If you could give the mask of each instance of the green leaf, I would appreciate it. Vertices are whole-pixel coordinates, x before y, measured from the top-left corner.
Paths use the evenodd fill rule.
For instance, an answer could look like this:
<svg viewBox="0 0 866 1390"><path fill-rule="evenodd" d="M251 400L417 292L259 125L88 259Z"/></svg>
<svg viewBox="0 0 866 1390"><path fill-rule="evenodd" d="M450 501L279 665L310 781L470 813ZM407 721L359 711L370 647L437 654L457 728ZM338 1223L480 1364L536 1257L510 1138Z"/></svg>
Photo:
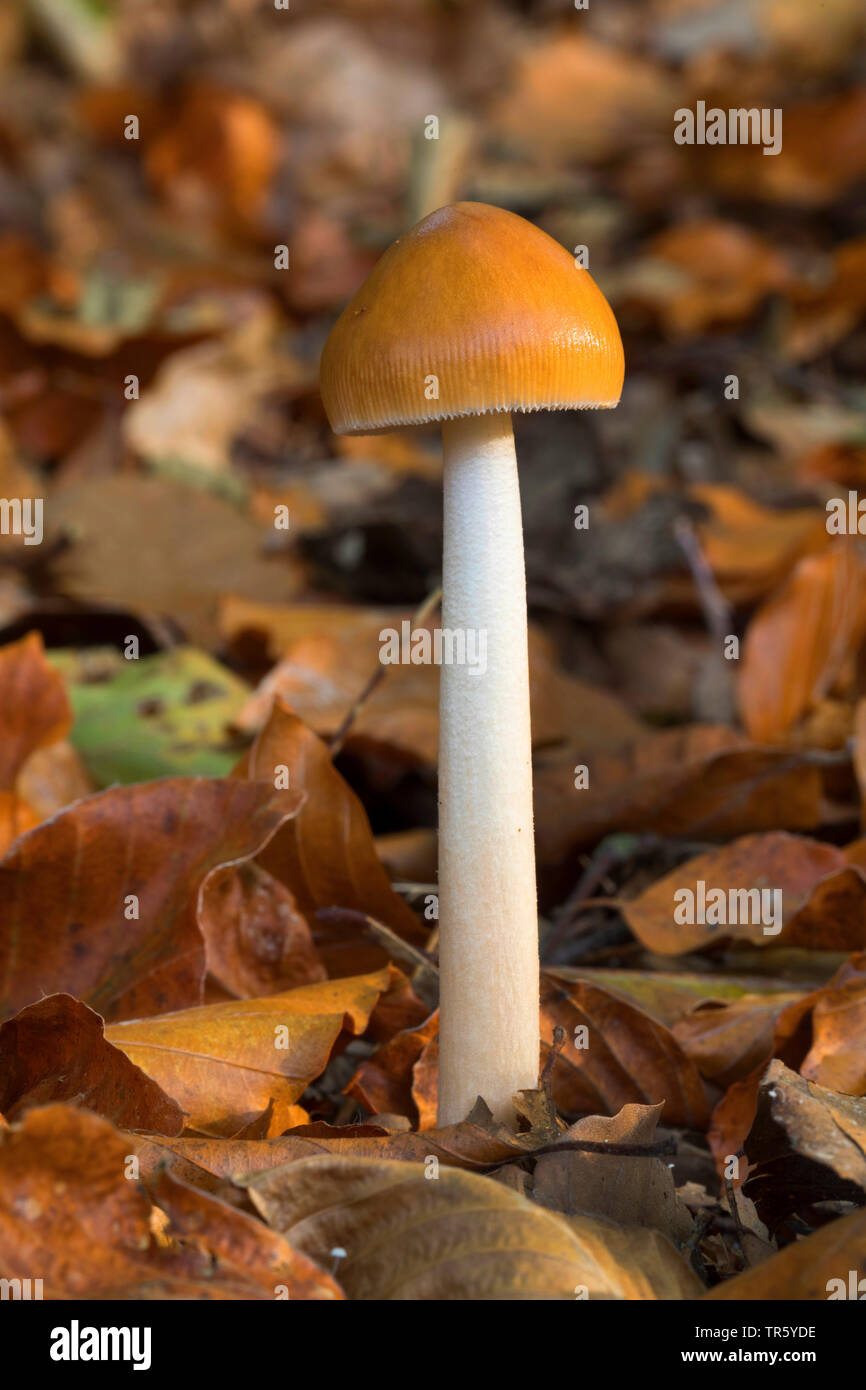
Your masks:
<svg viewBox="0 0 866 1390"><path fill-rule="evenodd" d="M83 652L55 650L47 656L66 678L75 718L70 738L94 780L101 786L145 781L167 776L227 776L245 745L228 727L249 692L247 684L203 652L191 647L181 647L136 660L128 660L114 649Z"/></svg>

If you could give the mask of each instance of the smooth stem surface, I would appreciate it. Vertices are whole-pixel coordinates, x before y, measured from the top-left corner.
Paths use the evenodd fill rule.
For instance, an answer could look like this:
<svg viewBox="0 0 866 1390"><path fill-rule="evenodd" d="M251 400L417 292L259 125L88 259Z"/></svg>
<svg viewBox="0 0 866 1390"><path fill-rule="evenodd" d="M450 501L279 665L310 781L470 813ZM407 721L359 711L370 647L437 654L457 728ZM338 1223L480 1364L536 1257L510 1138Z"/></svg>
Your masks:
<svg viewBox="0 0 866 1390"><path fill-rule="evenodd" d="M439 910L441 1001L438 1123L447 1124L463 1119L481 1094L498 1119L513 1120L511 1097L515 1090L537 1086L539 1063L539 961L532 807L532 785L525 576L519 487L511 419L504 413L443 422L444 490L443 632L464 632L468 651L481 652L486 639L486 666L441 663L439 758Z"/></svg>

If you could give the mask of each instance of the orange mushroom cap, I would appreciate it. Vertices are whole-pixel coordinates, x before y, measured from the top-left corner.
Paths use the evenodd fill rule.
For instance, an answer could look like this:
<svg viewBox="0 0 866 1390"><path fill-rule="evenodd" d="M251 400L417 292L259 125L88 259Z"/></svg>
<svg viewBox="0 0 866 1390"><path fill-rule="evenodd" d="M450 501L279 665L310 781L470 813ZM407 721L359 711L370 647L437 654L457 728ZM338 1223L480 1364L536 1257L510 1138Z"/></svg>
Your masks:
<svg viewBox="0 0 866 1390"><path fill-rule="evenodd" d="M592 278L557 241L520 216L486 204L463 202L437 209L391 245L345 309L328 338L321 362L321 391L328 418L335 433L360 434L393 427L495 412L614 407L619 401L624 373L623 347L613 312Z"/></svg>

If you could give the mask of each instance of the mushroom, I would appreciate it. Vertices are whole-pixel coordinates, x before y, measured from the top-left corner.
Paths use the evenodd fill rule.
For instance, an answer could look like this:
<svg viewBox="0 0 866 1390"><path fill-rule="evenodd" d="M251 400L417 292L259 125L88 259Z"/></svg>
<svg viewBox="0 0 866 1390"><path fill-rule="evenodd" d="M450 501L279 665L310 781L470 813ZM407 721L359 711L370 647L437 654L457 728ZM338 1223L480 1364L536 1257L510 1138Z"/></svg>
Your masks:
<svg viewBox="0 0 866 1390"><path fill-rule="evenodd" d="M329 422L336 433L362 434L441 420L444 464L443 638L440 697L439 807L440 1055L438 1122L443 1125L463 1120L480 1095L498 1119L513 1122L513 1093L537 1086L540 1048L538 931L533 826L526 592L519 485L510 412L613 407L619 402L624 370L621 340L612 311L590 275L558 242L519 216L485 204L462 202L434 211L388 249L338 319L324 348L320 387Z"/></svg>

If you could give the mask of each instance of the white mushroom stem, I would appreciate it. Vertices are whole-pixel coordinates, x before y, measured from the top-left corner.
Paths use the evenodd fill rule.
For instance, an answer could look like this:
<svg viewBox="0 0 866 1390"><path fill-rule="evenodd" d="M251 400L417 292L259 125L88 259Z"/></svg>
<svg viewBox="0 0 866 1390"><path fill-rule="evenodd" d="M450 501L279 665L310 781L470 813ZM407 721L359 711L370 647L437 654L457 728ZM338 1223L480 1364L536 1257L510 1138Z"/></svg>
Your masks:
<svg viewBox="0 0 866 1390"><path fill-rule="evenodd" d="M448 663L444 641L441 674L439 753L439 908L441 1003L438 1124L463 1120L480 1094L498 1119L513 1121L512 1093L537 1086L539 1063L539 961L534 849L525 569L518 475L510 414L498 413L444 422L444 536L442 632L465 633L467 654L486 652L486 667Z"/></svg>

